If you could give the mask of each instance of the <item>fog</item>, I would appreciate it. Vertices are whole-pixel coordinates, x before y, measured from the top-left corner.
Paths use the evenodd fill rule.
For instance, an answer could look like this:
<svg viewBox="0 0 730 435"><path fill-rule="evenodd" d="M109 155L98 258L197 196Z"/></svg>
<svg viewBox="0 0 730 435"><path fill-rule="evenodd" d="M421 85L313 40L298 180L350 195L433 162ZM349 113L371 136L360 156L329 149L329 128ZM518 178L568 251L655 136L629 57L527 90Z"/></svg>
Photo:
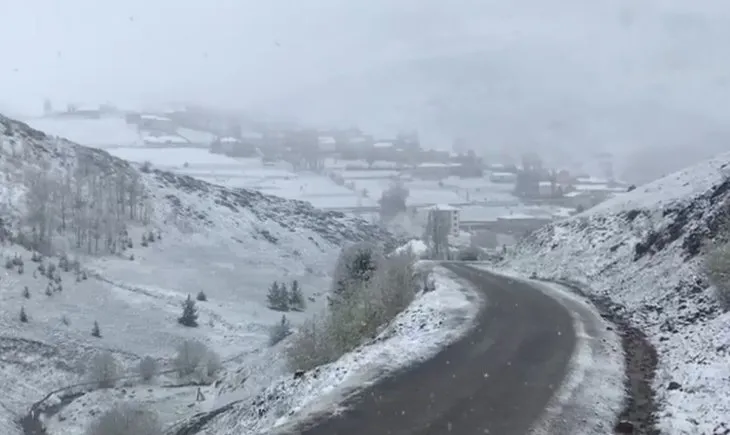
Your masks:
<svg viewBox="0 0 730 435"><path fill-rule="evenodd" d="M357 125L381 135L405 128L418 128L426 140L438 147L458 135L468 137L479 147L523 147L566 152L611 149L622 152L653 147L683 147L694 152L722 147L729 135L725 115L730 109L727 44L730 39L730 4L721 0L634 0L558 1L532 0L267 0L127 0L119 2L87 0L5 0L0 37L4 48L0 71L0 109L17 113L39 110L42 100L89 102L112 101L123 106L174 100L245 109L322 125Z"/></svg>

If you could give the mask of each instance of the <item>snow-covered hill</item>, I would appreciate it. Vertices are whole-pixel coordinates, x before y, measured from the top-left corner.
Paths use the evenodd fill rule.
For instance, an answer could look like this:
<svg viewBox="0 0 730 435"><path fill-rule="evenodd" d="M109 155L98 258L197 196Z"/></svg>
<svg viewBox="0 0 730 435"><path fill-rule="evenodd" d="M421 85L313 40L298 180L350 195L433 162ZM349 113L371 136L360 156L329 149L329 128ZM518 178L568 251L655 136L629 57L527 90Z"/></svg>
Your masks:
<svg viewBox="0 0 730 435"><path fill-rule="evenodd" d="M730 313L723 313L714 296L714 290L701 272L702 243L716 234L719 218L727 216L730 204L730 179L725 175L730 166L730 154L725 154L636 189L571 218L548 225L519 243L513 252L509 253L503 265L526 274L536 273L539 277L577 281L598 296L605 296L622 305L625 315L646 332L659 354L659 361L654 385L659 403L659 427L668 434L730 434Z"/></svg>
<svg viewBox="0 0 730 435"><path fill-rule="evenodd" d="M51 137L24 124L0 115L0 164L3 180L0 186L0 259L8 261L0 279L0 381L9 393L0 398L0 433L13 435L19 432L13 421L27 410L28 405L55 388L83 380L83 366L97 349L110 349L122 364L124 373L132 372L141 357L148 354L168 364L177 344L188 337L205 342L226 361L240 361L267 342L269 327L282 316L266 307L266 291L272 281L299 281L310 306L305 313L288 313L293 324L317 310L329 285L328 275L343 244L362 240L392 242L390 234L370 224L338 213L318 211L305 202L287 200L242 189L228 189L184 176L139 167L101 151ZM198 303L200 327L187 329L177 323L184 297L204 291L209 300ZM51 264L57 266L64 251L72 263L78 261L83 275L70 270L46 273ZM195 411L185 405L170 411L178 418ZM92 323L99 323L102 338L91 337ZM29 316L27 324L18 320L21 307ZM31 251L43 252L42 260Z"/></svg>

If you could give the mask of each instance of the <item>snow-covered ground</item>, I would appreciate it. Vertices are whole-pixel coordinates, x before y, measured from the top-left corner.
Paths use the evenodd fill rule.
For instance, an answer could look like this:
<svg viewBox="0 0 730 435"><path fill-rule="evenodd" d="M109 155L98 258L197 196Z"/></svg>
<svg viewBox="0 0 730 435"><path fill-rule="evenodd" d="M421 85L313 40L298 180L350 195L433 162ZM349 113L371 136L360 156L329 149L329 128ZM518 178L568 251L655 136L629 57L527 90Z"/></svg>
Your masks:
<svg viewBox="0 0 730 435"><path fill-rule="evenodd" d="M30 126L51 135L61 137L82 145L101 148L134 147L144 147L144 134L139 133L136 125L127 123L123 116L106 116L98 119L91 119L67 117L40 117L24 119ZM177 128L177 136L171 136L172 142L188 142L198 145L206 145L211 143L217 138L212 133L184 128ZM148 136L148 141L153 142L154 138Z"/></svg>
<svg viewBox="0 0 730 435"><path fill-rule="evenodd" d="M481 303L477 293L452 277L451 273L436 267L434 275L436 288L433 292L423 293L374 340L332 363L318 368L299 379L293 379L291 373L286 373L281 347L287 345L286 341L274 348L262 350L257 359L222 380L214 406L219 407L232 404L231 409L214 418L198 433L202 435L238 435L244 433L268 433L275 428L281 430L311 416L334 411L344 397L374 382L390 372L425 359L435 354L444 346L460 337L470 328Z"/></svg>
<svg viewBox="0 0 730 435"><path fill-rule="evenodd" d="M725 216L730 195L730 181L724 176L730 154L726 154L636 189L571 218L546 226L518 244L508 255L502 266L526 274L534 272L545 278L567 278L581 283L596 295L606 296L625 307L625 312L637 326L645 330L660 357L654 386L660 403L659 426L664 433L687 435L724 433L730 422L730 373L728 366L730 343L730 313L723 313L716 301L713 288L701 272L701 243L713 235L719 219ZM670 382L678 383L669 389Z"/></svg>
<svg viewBox="0 0 730 435"><path fill-rule="evenodd" d="M110 146L142 146L142 140L135 125L127 124L123 117L108 117L110 118L92 119L52 118L33 118L25 120L30 126L51 135L58 136L83 145L102 148Z"/></svg>
<svg viewBox="0 0 730 435"><path fill-rule="evenodd" d="M101 349L112 350L127 374L134 370L141 356L150 355L165 361L174 356L176 344L191 337L206 343L226 360L246 361L247 355L267 343L269 327L281 316L265 307L266 292L272 281L299 281L313 311L322 303L321 295L329 283L328 275L342 246L350 241L390 240L390 235L362 221L316 210L310 205L245 190L234 191L189 177L158 171L144 172L103 152L52 139L0 115L0 164L6 177L0 192L0 202L3 212L2 230L22 228L30 232L28 210L43 210L60 233L54 237L55 247L78 259L88 278L77 280L74 272L60 272L61 290L45 291L52 280L40 273L30 251L6 240L0 247L0 259L22 258L23 265L4 269L0 281L0 381L6 392L0 400L0 433L10 435L19 433L13 421L50 390L85 380L84 369L91 355ZM108 188L111 180L128 183L127 197L133 193L144 199L137 218L116 222L126 226L131 244L121 252L90 255L95 243L90 239L77 247L73 231L61 231L62 221L69 227L81 223L67 212L61 220L62 202L45 197L41 204L28 198L31 191L34 167L51 177L42 181L59 190L65 182L81 186L76 194L83 201L87 182L102 183L92 174L103 173ZM198 303L200 327L187 329L177 323L184 297L204 290L209 300ZM171 401L166 416L177 413L177 393L169 390L162 402ZM99 221L102 247L117 235ZM102 338L91 337L93 322L99 322ZM293 324L312 311L289 314ZM156 233L155 241L142 243L143 234ZM29 322L20 322L21 306L27 312ZM45 257L42 264L58 263L58 257ZM103 214L105 225L114 214ZM102 212L89 207L89 213ZM27 286L28 298L22 293Z"/></svg>
<svg viewBox="0 0 730 435"><path fill-rule="evenodd" d="M319 208L346 208L360 206L376 206L377 202L370 198L361 198L359 194L343 186L338 185L328 177L309 172L294 172L288 163L280 163L275 166L265 166L259 158L234 158L212 153L205 149L195 148L153 149L149 148L130 147L110 149L110 153L126 160L142 163L149 162L153 167L172 171L176 173L188 175L204 181L228 187L254 189L261 192L286 198L306 201Z"/></svg>

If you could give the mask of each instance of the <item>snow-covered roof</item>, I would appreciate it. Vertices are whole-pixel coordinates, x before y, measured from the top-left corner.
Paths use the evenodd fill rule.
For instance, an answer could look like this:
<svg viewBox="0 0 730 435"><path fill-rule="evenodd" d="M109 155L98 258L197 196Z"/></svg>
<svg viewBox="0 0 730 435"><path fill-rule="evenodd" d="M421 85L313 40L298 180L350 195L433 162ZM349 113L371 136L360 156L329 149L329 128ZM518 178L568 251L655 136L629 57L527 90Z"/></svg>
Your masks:
<svg viewBox="0 0 730 435"><path fill-rule="evenodd" d="M459 208L446 204L437 204L433 205L430 209L432 210L443 211L457 211L460 209Z"/></svg>
<svg viewBox="0 0 730 435"><path fill-rule="evenodd" d="M162 144L169 143L173 143L186 144L190 142L184 138L180 136L168 135L163 135L157 136L149 135L143 137L143 141L146 143Z"/></svg>
<svg viewBox="0 0 730 435"><path fill-rule="evenodd" d="M531 219L529 220L536 219L534 220L542 219L546 219L546 217L542 216L536 216L528 214L522 213L513 213L515 214L510 214L502 215L498 216L498 219L507 220L524 220Z"/></svg>
<svg viewBox="0 0 730 435"><path fill-rule="evenodd" d="M429 163L422 163L418 165L417 164L417 168L448 168L458 166L460 166L460 164L452 163L439 163L431 162Z"/></svg>
<svg viewBox="0 0 730 435"><path fill-rule="evenodd" d="M241 141L238 139L233 137L227 136L228 137L223 137L218 140L222 143L238 143Z"/></svg>
<svg viewBox="0 0 730 435"><path fill-rule="evenodd" d="M171 119L167 117L151 114L144 114L140 116L141 119L159 121L171 121Z"/></svg>
<svg viewBox="0 0 730 435"><path fill-rule="evenodd" d="M582 196L586 196L590 194L590 192L586 191L574 191L566 193L562 196L569 198L577 197Z"/></svg>
<svg viewBox="0 0 730 435"><path fill-rule="evenodd" d="M553 183L549 181L541 181L538 183L539 187L552 187L553 185Z"/></svg>
<svg viewBox="0 0 730 435"><path fill-rule="evenodd" d="M591 176L578 176L576 179L578 183L585 184L609 184L610 182L608 179Z"/></svg>
<svg viewBox="0 0 730 435"><path fill-rule="evenodd" d="M498 177L516 177L516 174L509 172L494 172L489 176Z"/></svg>

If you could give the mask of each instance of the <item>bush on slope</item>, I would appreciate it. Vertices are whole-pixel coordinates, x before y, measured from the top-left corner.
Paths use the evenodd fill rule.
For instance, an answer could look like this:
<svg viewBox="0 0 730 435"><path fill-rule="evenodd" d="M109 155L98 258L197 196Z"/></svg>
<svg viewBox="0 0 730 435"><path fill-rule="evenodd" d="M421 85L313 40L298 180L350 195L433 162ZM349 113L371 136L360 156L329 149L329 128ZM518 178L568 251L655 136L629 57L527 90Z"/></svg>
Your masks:
<svg viewBox="0 0 730 435"><path fill-rule="evenodd" d="M727 375L727 359L730 352L730 315L722 311L716 292L704 273L703 245L716 237L723 221L730 210L730 182L725 175L730 155L725 155L636 189L571 218L545 226L521 241L505 259L505 266L515 268L526 274L536 272L540 277L578 280L598 295L605 296L622 305L625 312L636 324L647 332L659 352L660 358L655 387L662 406L659 424L669 433L679 434L713 433L730 414L730 379ZM671 381L678 383L669 388Z"/></svg>
<svg viewBox="0 0 730 435"><path fill-rule="evenodd" d="M387 257L383 256L374 246L366 244L355 244L344 249L340 255L333 279L331 300L327 310L322 314L306 322L293 337L293 341L288 349L289 365L292 370L308 370L333 361L370 339L374 338L380 329L409 305L418 290L418 281L415 271L415 257L407 253L394 253Z"/></svg>

